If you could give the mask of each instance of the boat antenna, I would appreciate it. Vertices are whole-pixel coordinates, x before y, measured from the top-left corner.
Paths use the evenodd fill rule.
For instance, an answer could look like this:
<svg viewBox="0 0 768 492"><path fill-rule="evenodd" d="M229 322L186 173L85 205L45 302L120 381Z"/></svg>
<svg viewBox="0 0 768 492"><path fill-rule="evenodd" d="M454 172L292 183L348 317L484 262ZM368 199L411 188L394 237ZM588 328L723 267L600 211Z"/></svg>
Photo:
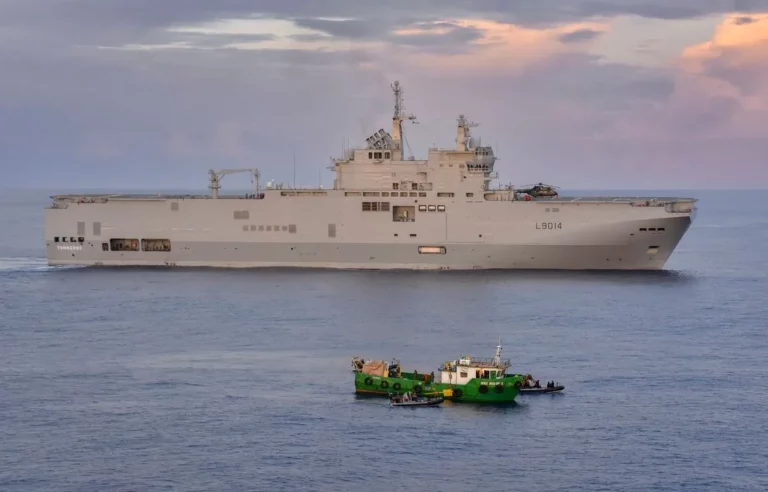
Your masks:
<svg viewBox="0 0 768 492"><path fill-rule="evenodd" d="M496 348L496 352L493 360L494 364L499 365L501 362L502 341L501 339L500 339L498 344Z"/></svg>
<svg viewBox="0 0 768 492"><path fill-rule="evenodd" d="M295 149L293 152L293 188L295 191L296 187L296 166Z"/></svg>

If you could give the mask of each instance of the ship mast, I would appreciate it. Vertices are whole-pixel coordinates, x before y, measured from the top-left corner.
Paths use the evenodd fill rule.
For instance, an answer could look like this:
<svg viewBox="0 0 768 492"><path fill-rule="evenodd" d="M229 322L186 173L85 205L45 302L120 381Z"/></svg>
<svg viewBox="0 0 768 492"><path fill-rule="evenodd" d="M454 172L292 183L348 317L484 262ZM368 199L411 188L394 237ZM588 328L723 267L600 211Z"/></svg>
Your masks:
<svg viewBox="0 0 768 492"><path fill-rule="evenodd" d="M403 100L403 92L400 86L399 81L395 81L391 86L395 97L395 101L392 130L393 144L393 150L399 150L400 158L401 161L405 159L404 149L402 140L403 134L402 122L406 120L416 120L416 116L409 114L405 114L405 110Z"/></svg>
<svg viewBox="0 0 768 492"><path fill-rule="evenodd" d="M460 114L458 120L456 144L457 142L456 150L461 152L471 150L471 140L470 127L478 127L478 123L468 121L464 114Z"/></svg>

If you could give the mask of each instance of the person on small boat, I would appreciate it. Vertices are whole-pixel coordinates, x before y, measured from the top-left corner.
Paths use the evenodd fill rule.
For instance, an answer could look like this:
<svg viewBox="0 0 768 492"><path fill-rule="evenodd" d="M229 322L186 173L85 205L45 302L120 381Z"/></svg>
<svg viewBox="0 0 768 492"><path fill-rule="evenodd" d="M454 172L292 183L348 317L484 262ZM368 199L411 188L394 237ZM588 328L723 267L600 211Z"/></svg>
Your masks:
<svg viewBox="0 0 768 492"><path fill-rule="evenodd" d="M533 388L541 388L539 380L536 380L534 385Z"/></svg>

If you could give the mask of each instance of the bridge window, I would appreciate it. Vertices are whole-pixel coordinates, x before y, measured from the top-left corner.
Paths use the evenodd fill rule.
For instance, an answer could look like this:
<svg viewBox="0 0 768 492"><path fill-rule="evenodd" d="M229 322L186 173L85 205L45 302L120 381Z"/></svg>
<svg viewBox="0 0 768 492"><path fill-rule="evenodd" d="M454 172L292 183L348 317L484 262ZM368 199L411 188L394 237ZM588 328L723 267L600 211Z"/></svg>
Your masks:
<svg viewBox="0 0 768 492"><path fill-rule="evenodd" d="M394 190L398 190L399 188L399 183L393 183L392 185L392 189Z"/></svg>
<svg viewBox="0 0 768 492"><path fill-rule="evenodd" d="M440 212L444 212L446 209L445 205L438 205L437 210Z"/></svg>
<svg viewBox="0 0 768 492"><path fill-rule="evenodd" d="M390 152L385 152L385 157L386 159L390 159L390 154L391 156Z"/></svg>
<svg viewBox="0 0 768 492"><path fill-rule="evenodd" d="M373 152L369 152L368 154L368 158L371 159L373 158Z"/></svg>
<svg viewBox="0 0 768 492"><path fill-rule="evenodd" d="M233 218L236 220L245 220L249 219L249 211L247 210L237 210L233 212Z"/></svg>
<svg viewBox="0 0 768 492"><path fill-rule="evenodd" d="M419 205L419 206L418 210L421 211L427 211L427 206L425 205Z"/></svg>
<svg viewBox="0 0 768 492"><path fill-rule="evenodd" d="M437 195L438 197L445 198L450 197L454 197L454 193L452 192L438 192Z"/></svg>

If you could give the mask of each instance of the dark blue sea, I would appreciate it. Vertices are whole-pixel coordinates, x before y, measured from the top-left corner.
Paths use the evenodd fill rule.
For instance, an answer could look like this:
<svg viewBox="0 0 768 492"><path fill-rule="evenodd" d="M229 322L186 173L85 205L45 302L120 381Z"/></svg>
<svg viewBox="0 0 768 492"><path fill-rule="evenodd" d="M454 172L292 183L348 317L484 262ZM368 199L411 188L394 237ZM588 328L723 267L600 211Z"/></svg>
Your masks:
<svg viewBox="0 0 768 492"><path fill-rule="evenodd" d="M765 491L768 487L768 338L768 191L682 192L701 199L696 220L662 273L403 272L260 270L255 271L47 268L43 248L43 211L49 192L5 191L0 201L0 491L372 491L415 490L446 491ZM350 357L399 358L406 368L429 372L445 361L467 353L491 357L500 338L515 370L566 385L564 393L553 395L522 395L515 406L489 407L447 403L439 408L390 408L386 400L354 397Z"/></svg>

